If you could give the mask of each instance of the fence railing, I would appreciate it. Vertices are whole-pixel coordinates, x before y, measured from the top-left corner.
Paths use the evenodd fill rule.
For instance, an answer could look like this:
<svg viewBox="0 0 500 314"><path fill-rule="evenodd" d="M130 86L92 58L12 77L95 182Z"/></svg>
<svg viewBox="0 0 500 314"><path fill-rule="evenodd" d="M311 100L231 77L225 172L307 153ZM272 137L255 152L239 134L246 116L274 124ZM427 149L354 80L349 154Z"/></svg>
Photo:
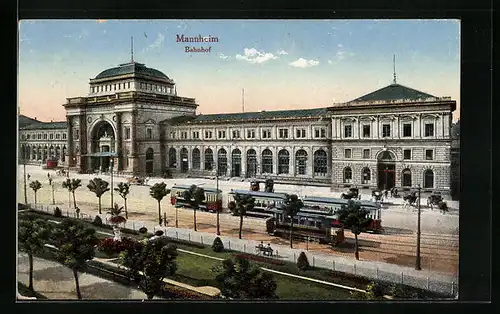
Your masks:
<svg viewBox="0 0 500 314"><path fill-rule="evenodd" d="M390 267L380 267L372 265L364 261L350 261L346 258L322 256L309 251L304 251L308 259L311 266L371 279L391 283L402 284L413 287L428 290L452 297L456 297L458 293L458 280L439 280L429 276L410 274L404 271L398 271L387 269ZM188 241L208 245L212 244L217 235L199 232L191 230L171 227L160 227L154 222L145 222L127 221L119 226L121 227L136 230L144 226L150 231L162 230L166 236L180 240ZM256 254L256 248L260 243L260 241L241 239L223 236L219 236L223 243L225 249L252 254ZM302 250L293 249L281 246L280 247L272 246L273 250L272 258L296 263L298 257ZM55 205L44 206L40 205L35 206L28 204L30 207L42 212L53 213ZM61 209L62 215L66 217L77 218L77 212ZM89 221L93 221L96 215L92 215L84 213L79 213L79 218ZM105 219L105 215L100 215L103 224L108 224Z"/></svg>

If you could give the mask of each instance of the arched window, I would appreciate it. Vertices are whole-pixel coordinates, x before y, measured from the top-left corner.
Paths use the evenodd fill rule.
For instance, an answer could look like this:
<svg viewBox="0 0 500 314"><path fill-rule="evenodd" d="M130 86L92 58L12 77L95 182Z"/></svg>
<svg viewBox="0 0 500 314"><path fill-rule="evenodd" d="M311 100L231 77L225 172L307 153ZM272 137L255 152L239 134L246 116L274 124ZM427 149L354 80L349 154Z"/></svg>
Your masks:
<svg viewBox="0 0 500 314"><path fill-rule="evenodd" d="M432 170L431 169L427 169L424 173L424 188L434 188L434 175Z"/></svg>
<svg viewBox="0 0 500 314"><path fill-rule="evenodd" d="M273 155L270 149L265 149L262 153L262 173L273 173Z"/></svg>
<svg viewBox="0 0 500 314"><path fill-rule="evenodd" d="M186 148L182 148L180 152L181 170L183 173L187 172L189 168L188 151Z"/></svg>
<svg viewBox="0 0 500 314"><path fill-rule="evenodd" d="M317 176L326 176L327 174L327 154L324 150L320 149L321 150L317 150L314 154L314 162L313 160L314 166L314 175Z"/></svg>
<svg viewBox="0 0 500 314"><path fill-rule="evenodd" d="M343 172L343 182L346 183L351 183L352 181L352 169L350 167L346 167Z"/></svg>
<svg viewBox="0 0 500 314"><path fill-rule="evenodd" d="M231 167L232 165L231 173L231 177L239 177L241 174L241 151L238 149L234 149L232 152L232 158Z"/></svg>
<svg viewBox="0 0 500 314"><path fill-rule="evenodd" d="M192 152L192 168L199 171L201 163L201 158L200 151L198 148L194 148Z"/></svg>
<svg viewBox="0 0 500 314"><path fill-rule="evenodd" d="M278 174L288 174L289 172L289 159L290 161L289 152L285 149L283 149L278 152Z"/></svg>
<svg viewBox="0 0 500 314"><path fill-rule="evenodd" d="M219 176L226 176L227 174L227 153L225 149L221 148L218 152L218 159L217 163L218 173Z"/></svg>
<svg viewBox="0 0 500 314"><path fill-rule="evenodd" d="M177 166L176 149L172 147L172 148L169 149L169 167L172 168L176 168Z"/></svg>
<svg viewBox="0 0 500 314"><path fill-rule="evenodd" d="M412 184L412 174L410 169L407 168L402 171L402 186L406 187L410 187Z"/></svg>
<svg viewBox="0 0 500 314"><path fill-rule="evenodd" d="M257 155L255 150L253 149L249 149L247 152L247 166L246 173L247 177L252 178L253 176L254 178L257 173Z"/></svg>
<svg viewBox="0 0 500 314"><path fill-rule="evenodd" d="M213 151L209 148L208 147L205 151L205 165L204 169L208 171L212 171L213 169L214 158L213 157Z"/></svg>
<svg viewBox="0 0 500 314"><path fill-rule="evenodd" d="M365 167L362 171L362 176L361 181L362 179L362 184L369 184L371 179L371 172L369 168Z"/></svg>
<svg viewBox="0 0 500 314"><path fill-rule="evenodd" d="M146 151L146 172L147 174L151 174L153 173L153 169L154 163L153 164L154 158L154 151L152 148L148 148Z"/></svg>
<svg viewBox="0 0 500 314"><path fill-rule="evenodd" d="M295 160L296 168L296 173L300 175L304 175L306 174L307 162L307 153L306 151L301 149L296 152Z"/></svg>

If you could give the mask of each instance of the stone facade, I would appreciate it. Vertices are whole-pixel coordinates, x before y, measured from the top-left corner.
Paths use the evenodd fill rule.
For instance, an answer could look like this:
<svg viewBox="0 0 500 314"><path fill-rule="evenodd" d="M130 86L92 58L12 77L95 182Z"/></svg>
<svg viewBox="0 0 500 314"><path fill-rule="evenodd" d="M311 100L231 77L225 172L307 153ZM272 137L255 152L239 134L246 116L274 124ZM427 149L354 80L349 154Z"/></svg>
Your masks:
<svg viewBox="0 0 500 314"><path fill-rule="evenodd" d="M67 112L67 121L57 123L51 128L42 122L20 129L21 156L27 152L31 160L42 161L53 154L68 166L86 172L103 166L102 160L96 163L94 158L103 158L100 154L108 152L117 154L113 170L125 173L162 175L167 169L175 176L211 176L251 178L272 178L279 182L328 185L333 187L388 188L392 187L407 188L420 185L426 190L450 191L451 116L456 102L447 97L435 97L400 85L394 84L353 101L326 108L232 114L196 115L197 104L194 99L177 96L174 82L159 71L138 64L126 64L103 72L90 82L90 93L84 97L69 98L64 106ZM52 147L59 147L59 153L42 153ZM60 134L56 141L55 134Z"/></svg>

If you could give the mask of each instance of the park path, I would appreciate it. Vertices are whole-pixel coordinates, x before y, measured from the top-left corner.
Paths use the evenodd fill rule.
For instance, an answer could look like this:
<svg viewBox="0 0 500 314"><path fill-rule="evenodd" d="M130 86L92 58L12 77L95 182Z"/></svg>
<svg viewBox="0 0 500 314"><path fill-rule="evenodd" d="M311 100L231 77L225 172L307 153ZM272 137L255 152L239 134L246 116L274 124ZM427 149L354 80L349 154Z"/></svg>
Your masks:
<svg viewBox="0 0 500 314"><path fill-rule="evenodd" d="M52 300L77 300L75 283L72 270L54 261L43 259L38 257L34 257L34 290ZM111 300L145 300L146 296L143 292L137 289L87 273L79 273L80 291L84 300L100 300L104 299ZM24 253L18 253L18 275L17 280L28 286L29 280L29 263L28 256ZM160 299L157 296L153 299Z"/></svg>

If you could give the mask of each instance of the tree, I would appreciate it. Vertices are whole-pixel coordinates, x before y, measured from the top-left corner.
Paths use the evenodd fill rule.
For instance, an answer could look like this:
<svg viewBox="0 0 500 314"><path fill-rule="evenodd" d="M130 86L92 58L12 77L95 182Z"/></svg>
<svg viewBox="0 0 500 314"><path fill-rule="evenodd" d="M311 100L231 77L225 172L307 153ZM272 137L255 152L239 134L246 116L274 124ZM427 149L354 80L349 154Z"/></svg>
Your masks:
<svg viewBox="0 0 500 314"><path fill-rule="evenodd" d="M34 292L33 283L33 255L44 251L44 245L50 236L51 226L46 220L38 219L34 216L28 216L26 217L22 217L19 222L18 237L20 248L27 253L29 260L29 289Z"/></svg>
<svg viewBox="0 0 500 314"><path fill-rule="evenodd" d="M217 273L215 279L218 284L222 294L227 297L238 299L244 299L257 298L272 299L277 298L276 293L275 293L277 285L273 277L270 273L262 272L259 267L251 263L246 259L240 256L237 256L233 259L225 259L220 266L216 266L211 270Z"/></svg>
<svg viewBox="0 0 500 314"><path fill-rule="evenodd" d="M32 188L35 194L34 197L35 203L35 207L37 203L37 192L42 186L42 184L37 180L34 181L32 181L29 185L30 188Z"/></svg>
<svg viewBox="0 0 500 314"><path fill-rule="evenodd" d="M121 236L119 226L119 224L126 222L127 219L125 217L121 216L121 214L123 207L119 207L117 203L114 203L114 207L110 209L110 210L106 213L110 215L110 219L109 217L108 220L113 226L114 236L114 240L117 241L121 241Z"/></svg>
<svg viewBox="0 0 500 314"><path fill-rule="evenodd" d="M299 255L299 256L297 260L297 266L300 270L304 271L308 269L310 266L308 259L305 253L305 252L302 251Z"/></svg>
<svg viewBox="0 0 500 314"><path fill-rule="evenodd" d="M130 191L130 185L131 184L122 182L118 184L118 186L113 189L119 193L119 194L124 200L125 218L128 219L127 199L127 197Z"/></svg>
<svg viewBox="0 0 500 314"><path fill-rule="evenodd" d="M58 249L55 251L56 259L62 264L70 268L73 272L78 299L82 299L78 277L78 271L85 268L87 261L92 260L95 254L95 246L99 242L94 229L85 227L83 224L78 221L71 219L64 219L54 230L51 237L55 245Z"/></svg>
<svg viewBox="0 0 500 314"><path fill-rule="evenodd" d="M293 194L291 195L287 195L283 207L285 213L290 219L290 248L293 248L293 222L294 218L300 210L300 209L304 207L303 201L299 199L297 195Z"/></svg>
<svg viewBox="0 0 500 314"><path fill-rule="evenodd" d="M254 207L254 202L255 200L250 195L244 194L235 194L234 197L235 205L234 212L235 214L240 216L239 233L239 239L242 239L242 235L243 217L246 213L247 211L251 211Z"/></svg>
<svg viewBox="0 0 500 314"><path fill-rule="evenodd" d="M158 212L159 224L161 225L162 220L161 215L161 207L160 203L163 198L164 197L170 193L170 189L166 189L166 184L163 182L159 183L157 183L153 185L150 189L150 196L157 200L158 202Z"/></svg>
<svg viewBox="0 0 500 314"><path fill-rule="evenodd" d="M145 243L137 242L136 245L126 248L120 255L120 260L121 264L128 268L127 272L137 283L147 296L148 299L152 299L154 295L160 292L163 284L163 280L166 276L174 274L177 268L175 260L177 256L177 249L175 245L170 243L165 245L160 237L154 240L150 240Z"/></svg>
<svg viewBox="0 0 500 314"><path fill-rule="evenodd" d="M183 197L186 202L190 205L193 210L194 231L197 231L196 218L196 212L199 207L205 200L205 193L204 189L195 185L191 185L189 189L184 191L183 193Z"/></svg>
<svg viewBox="0 0 500 314"><path fill-rule="evenodd" d="M74 203L74 207L75 209L77 208L76 203L75 192L77 188L81 186L81 180L79 179L70 179L68 178L67 180L62 183L62 187L68 189L69 192L72 193Z"/></svg>
<svg viewBox="0 0 500 314"><path fill-rule="evenodd" d="M358 241L358 235L365 230L365 229L370 223L372 219L368 217L368 211L361 208L360 203L349 199L347 205L342 205L337 213L339 218L338 218L343 227L351 229L351 231L355 236L355 256L357 260L359 260Z"/></svg>
<svg viewBox="0 0 500 314"><path fill-rule="evenodd" d="M110 190L108 182L99 178L95 178L91 180L90 180L88 185L87 186L88 189L95 194L98 199L98 206L99 214L102 214L101 209L101 198L104 193Z"/></svg>

